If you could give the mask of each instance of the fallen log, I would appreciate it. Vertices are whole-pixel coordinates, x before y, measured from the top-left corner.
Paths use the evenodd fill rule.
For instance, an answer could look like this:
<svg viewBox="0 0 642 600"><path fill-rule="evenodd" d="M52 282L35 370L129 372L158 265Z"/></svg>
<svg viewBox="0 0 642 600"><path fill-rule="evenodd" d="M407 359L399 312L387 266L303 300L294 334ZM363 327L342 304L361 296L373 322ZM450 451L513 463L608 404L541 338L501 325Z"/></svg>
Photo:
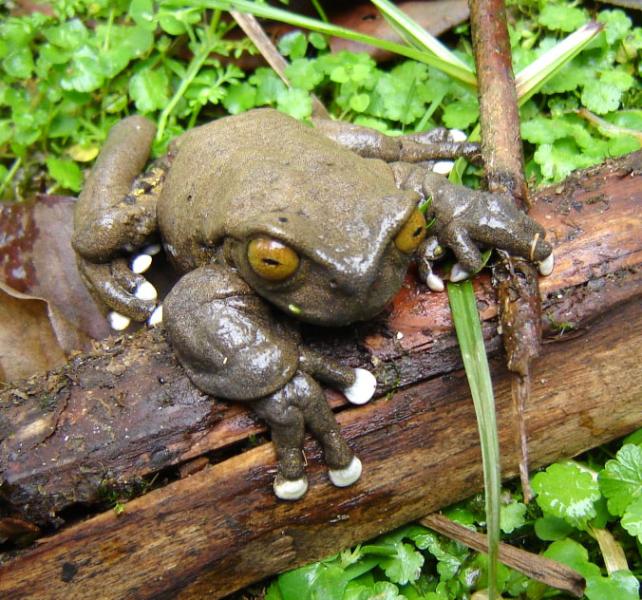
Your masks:
<svg viewBox="0 0 642 600"><path fill-rule="evenodd" d="M130 485L147 475L213 451L229 457L189 477L172 482L128 503L120 518L111 510L61 530L0 568L0 591L12 597L197 597L206 593L217 598L260 578L321 557L416 518L477 491L482 483L474 412L459 364L444 295L429 294L410 280L385 317L343 333L306 330L307 340L316 348L377 371L381 393L392 392L366 407L342 410L338 419L366 468L361 482L341 491L328 484L315 442L306 444L311 490L301 503L279 504L270 493L275 460L269 443L241 453L238 444L263 429L243 408L206 398L187 381L158 330L98 344L94 353L75 357L66 368L3 391L0 463L5 510L43 525L55 521L57 513L78 503L96 502L104 490ZM561 343L549 344L533 370L533 402L525 414L533 467L569 456L623 434L642 424L640 356L642 345L640 202L642 183L642 153L627 158L571 177L565 184L540 192L533 214L551 231L557 263L554 274L541 282L546 328ZM498 358L493 366L505 476L513 476L517 462L511 429L509 379ZM489 350L497 350L496 309L487 277L475 282ZM341 410L344 401L333 393L332 402Z"/></svg>

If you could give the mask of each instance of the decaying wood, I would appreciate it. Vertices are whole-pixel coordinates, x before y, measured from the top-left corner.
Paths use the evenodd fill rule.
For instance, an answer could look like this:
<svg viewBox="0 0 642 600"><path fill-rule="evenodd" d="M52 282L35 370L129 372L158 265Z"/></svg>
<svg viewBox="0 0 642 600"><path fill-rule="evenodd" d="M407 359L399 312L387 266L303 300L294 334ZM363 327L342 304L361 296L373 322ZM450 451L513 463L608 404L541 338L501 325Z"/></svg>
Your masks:
<svg viewBox="0 0 642 600"><path fill-rule="evenodd" d="M316 443L306 443L310 489L304 500L296 503L277 502L270 489L276 461L271 447L264 444L129 502L120 517L111 510L62 531L0 569L0 595L12 598L218 598L263 577L320 558L429 513L480 488L482 481L475 416L463 375L459 372L421 383L359 409L342 412L339 417L343 430L366 467L362 479L352 488L338 489L329 484ZM627 433L642 423L642 363L642 304L638 299L611 313L580 336L551 345L533 367L533 401L527 413L532 464L536 467ZM504 476L514 476L517 457L511 433L509 378L500 361L495 361L493 372L496 391Z"/></svg>
<svg viewBox="0 0 642 600"><path fill-rule="evenodd" d="M519 571L531 578L577 597L582 597L585 589L585 579L572 569L561 563L520 549L505 543L499 543L499 557L502 563ZM422 518L419 522L423 525L460 542L469 547L481 552L486 552L488 547L486 535L474 531L447 518L440 514L435 514Z"/></svg>
<svg viewBox="0 0 642 600"><path fill-rule="evenodd" d="M431 512L481 488L481 472L475 417L458 359L444 295L430 294L409 280L386 317L347 332L306 331L306 337L313 346L356 365L375 366L382 393L413 384L363 407L344 409L338 417L351 444L365 464L364 476L356 486L341 490L329 485L316 442L306 443L310 490L302 502L278 503L270 490L276 460L268 443L240 453L238 445L263 428L242 407L211 400L192 387L173 358L160 331L149 331L98 345L94 353L75 357L67 368L1 392L3 442L0 452L5 508L41 524L76 501L96 502L98 492L207 454L215 464L129 502L120 518L111 510L65 528L0 568L0 594L9 597L219 597L260 578L317 559ZM556 273L541 282L546 329L555 336L533 368L533 400L526 411L532 465L542 465L620 436L642 424L642 365L638 362L642 346L642 245L639 207L642 176L642 153L577 175L564 184L540 192L535 213L555 241ZM504 477L515 475L517 458L511 431L509 379L498 358L493 363ZM489 348L497 349L496 312L489 281L482 277L475 282ZM343 399L332 394L332 403L343 409ZM575 329L560 335L562 327Z"/></svg>

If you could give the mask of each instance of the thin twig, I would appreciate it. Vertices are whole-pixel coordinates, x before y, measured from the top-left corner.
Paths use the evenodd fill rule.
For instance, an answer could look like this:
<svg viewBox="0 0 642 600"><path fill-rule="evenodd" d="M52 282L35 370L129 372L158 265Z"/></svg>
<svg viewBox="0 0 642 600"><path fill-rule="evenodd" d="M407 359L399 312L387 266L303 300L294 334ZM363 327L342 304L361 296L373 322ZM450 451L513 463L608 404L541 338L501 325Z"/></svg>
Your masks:
<svg viewBox="0 0 642 600"><path fill-rule="evenodd" d="M505 9L503 0L470 0L471 24L478 81L482 149L489 189L495 192L508 192L523 209L529 205L523 169L523 158L518 107ZM531 497L528 472L527 433L524 418L524 408L530 396L530 360L539 354L541 331L541 307L536 271L530 264L507 256L503 265L496 268L494 274L497 282L501 324L508 368L515 374L511 382L515 408L516 436L521 452L519 471L526 503Z"/></svg>
<svg viewBox="0 0 642 600"><path fill-rule="evenodd" d="M252 15L235 11L229 11L232 16L251 41L252 41L266 61L289 88L291 85L285 73L288 63L279 52L261 26L257 19ZM317 97L312 94L312 106L313 116L320 118L329 118L329 115L325 107Z"/></svg>
<svg viewBox="0 0 642 600"><path fill-rule="evenodd" d="M576 597L582 597L584 592L585 580L578 572L556 561L528 552L505 543L499 543L499 557L502 563L524 574L532 579L539 581L551 587L562 590ZM473 531L452 521L441 514L435 513L420 520L421 524L463 544L477 551L485 552L487 548L487 536Z"/></svg>

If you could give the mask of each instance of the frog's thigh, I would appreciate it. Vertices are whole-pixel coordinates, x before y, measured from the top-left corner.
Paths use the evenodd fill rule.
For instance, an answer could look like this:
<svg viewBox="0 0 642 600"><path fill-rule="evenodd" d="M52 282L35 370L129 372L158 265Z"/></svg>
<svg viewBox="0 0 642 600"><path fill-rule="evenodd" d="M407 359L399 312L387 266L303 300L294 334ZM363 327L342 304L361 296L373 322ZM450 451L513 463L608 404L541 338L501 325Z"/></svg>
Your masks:
<svg viewBox="0 0 642 600"><path fill-rule="evenodd" d="M173 289L163 303L164 323L174 350L192 382L206 393L226 399L251 400L271 394L285 385L293 376L298 366L298 340L297 335L276 323L268 307L233 271L219 265L206 265L186 274Z"/></svg>

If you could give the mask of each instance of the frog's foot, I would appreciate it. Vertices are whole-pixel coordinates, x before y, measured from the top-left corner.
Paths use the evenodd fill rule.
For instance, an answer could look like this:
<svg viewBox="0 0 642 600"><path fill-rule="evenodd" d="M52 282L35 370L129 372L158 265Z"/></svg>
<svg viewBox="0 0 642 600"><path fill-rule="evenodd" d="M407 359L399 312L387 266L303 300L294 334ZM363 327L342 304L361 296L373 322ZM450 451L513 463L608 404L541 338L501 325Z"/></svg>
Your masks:
<svg viewBox="0 0 642 600"><path fill-rule="evenodd" d="M550 275L553 271L555 262L553 252L549 256L543 260L538 262L538 270L542 276L546 276Z"/></svg>
<svg viewBox="0 0 642 600"><path fill-rule="evenodd" d="M96 264L79 257L78 261L79 273L92 294L107 305L113 311L126 318L137 321L145 321L151 314L156 306L157 292L153 285L142 276L132 271L129 267L126 260L122 258L115 259L110 263ZM115 316L113 321L122 328L125 320Z"/></svg>
<svg viewBox="0 0 642 600"><path fill-rule="evenodd" d="M428 236L420 245L416 253L416 259L419 277L427 286L432 292L442 292L446 289L442 278L433 272L432 264L444 256L445 252L436 236Z"/></svg>
<svg viewBox="0 0 642 600"><path fill-rule="evenodd" d="M359 479L362 473L362 464L359 458L353 456L352 460L346 467L338 469L329 469L328 474L330 481L337 487L346 487L351 485Z"/></svg>
<svg viewBox="0 0 642 600"><path fill-rule="evenodd" d="M347 399L353 404L360 405L367 403L373 396L375 392L377 383L375 377L367 369L356 368L354 371L355 378L352 384L342 390Z"/></svg>
<svg viewBox="0 0 642 600"><path fill-rule="evenodd" d="M460 263L456 262L452 267L450 271L449 280L454 283L460 282L468 279L471 275L471 273L462 267Z"/></svg>
<svg viewBox="0 0 642 600"><path fill-rule="evenodd" d="M278 473L274 480L273 487L274 493L279 499L292 501L300 499L307 492L308 486L308 481L305 475L300 478L293 480L286 479L285 477Z"/></svg>

